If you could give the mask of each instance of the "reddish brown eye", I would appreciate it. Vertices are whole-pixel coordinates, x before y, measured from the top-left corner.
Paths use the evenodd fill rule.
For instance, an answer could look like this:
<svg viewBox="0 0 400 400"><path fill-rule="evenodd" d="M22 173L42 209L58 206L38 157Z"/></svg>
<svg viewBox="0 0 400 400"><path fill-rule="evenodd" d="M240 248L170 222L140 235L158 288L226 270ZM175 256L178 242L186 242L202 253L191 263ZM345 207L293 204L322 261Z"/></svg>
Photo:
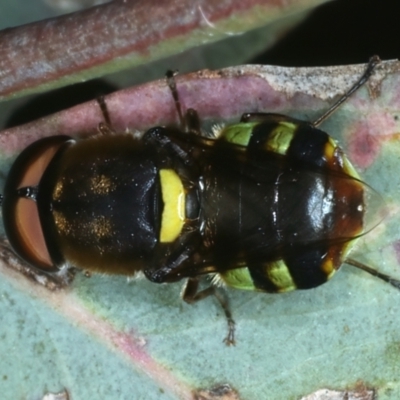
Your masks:
<svg viewBox="0 0 400 400"><path fill-rule="evenodd" d="M56 269L49 253L42 227L38 211L36 200L22 196L18 189L27 188L36 188L40 182L44 172L51 161L62 145L71 140L69 136L57 136L40 140L31 145L21 153L14 163L7 178L4 192L3 211L3 216L5 231L10 244L16 253L24 260L36 268L48 271Z"/></svg>
<svg viewBox="0 0 400 400"><path fill-rule="evenodd" d="M31 158L27 160L25 170L21 174L21 178L17 188L32 186L36 186L38 185L43 174L48 165L60 147L61 144L54 143L49 143L48 146L44 147L45 143L43 143L43 149L32 154Z"/></svg>
<svg viewBox="0 0 400 400"><path fill-rule="evenodd" d="M24 256L25 260L43 269L52 268L52 263L45 241L37 209L36 202L26 198L20 198L16 200L14 211L15 210L13 223L15 229L19 236L20 246L23 247Z"/></svg>

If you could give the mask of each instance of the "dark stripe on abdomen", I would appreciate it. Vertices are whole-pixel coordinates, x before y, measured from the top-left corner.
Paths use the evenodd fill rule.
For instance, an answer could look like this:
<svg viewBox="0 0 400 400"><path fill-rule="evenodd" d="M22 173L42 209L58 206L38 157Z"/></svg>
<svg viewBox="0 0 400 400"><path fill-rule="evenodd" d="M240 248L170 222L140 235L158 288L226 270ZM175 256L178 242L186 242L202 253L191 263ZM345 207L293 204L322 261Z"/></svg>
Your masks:
<svg viewBox="0 0 400 400"><path fill-rule="evenodd" d="M325 154L325 147L329 140L328 134L307 124L303 123L298 125L298 127L287 151L287 156L296 160L302 161L318 167L326 167L327 162Z"/></svg>
<svg viewBox="0 0 400 400"><path fill-rule="evenodd" d="M288 249L285 253L284 260L298 289L308 289L316 287L324 283L328 280L328 277L322 269L323 264L328 253L329 244L321 244L317 248L316 246L308 247L304 247Z"/></svg>

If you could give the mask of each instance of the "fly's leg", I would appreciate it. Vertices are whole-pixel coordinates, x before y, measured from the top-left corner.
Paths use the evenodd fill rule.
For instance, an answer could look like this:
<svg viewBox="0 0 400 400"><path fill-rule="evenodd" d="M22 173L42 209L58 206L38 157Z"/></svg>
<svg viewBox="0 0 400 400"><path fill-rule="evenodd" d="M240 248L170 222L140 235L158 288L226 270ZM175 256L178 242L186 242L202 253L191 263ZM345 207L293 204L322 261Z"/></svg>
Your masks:
<svg viewBox="0 0 400 400"><path fill-rule="evenodd" d="M386 274L381 273L373 268L370 267L362 263L350 258L349 258L345 260L345 264L346 263L362 270L382 280L387 283L391 284L393 286L397 289L400 290L400 280L398 280Z"/></svg>
<svg viewBox="0 0 400 400"><path fill-rule="evenodd" d="M173 97L175 106L181 126L185 126L185 124L182 112L180 98L179 100L179 96L176 85L175 76L178 73L175 71L168 70L166 74L167 83Z"/></svg>
<svg viewBox="0 0 400 400"><path fill-rule="evenodd" d="M101 96L96 99L99 105L101 111L103 115L104 121L107 125L111 126L111 121L108 109L104 96Z"/></svg>
<svg viewBox="0 0 400 400"><path fill-rule="evenodd" d="M315 128L332 115L348 98L368 81L373 72L375 68L381 61L379 57L375 55L375 56L371 57L363 74L351 88L335 103L321 116L316 120L311 123Z"/></svg>
<svg viewBox="0 0 400 400"><path fill-rule="evenodd" d="M178 92L175 79L176 71L167 71L166 75L167 83L173 97L181 128L183 131L192 133L197 135L201 135L200 120L197 111L191 108L187 109L185 114L182 113L181 103Z"/></svg>
<svg viewBox="0 0 400 400"><path fill-rule="evenodd" d="M148 130L143 136L142 141L145 143L155 145L155 148L168 153L171 157L179 160L187 166L195 165L199 156L201 157L202 149L209 146L212 146L214 141L211 139L205 138L191 132L185 132L169 127L155 127Z"/></svg>
<svg viewBox="0 0 400 400"><path fill-rule="evenodd" d="M175 282L188 275L184 275L187 271L187 262L195 249L188 247L175 252L168 257L168 259L164 261L162 267L153 269L149 268L143 271L146 277L151 281L156 283ZM232 317L228 302L216 288L212 286L200 291L198 290L199 280L197 277L189 277L182 291L182 299L189 304L192 304L205 298L212 295L218 300L225 314L228 325L228 334L224 340L227 345L234 345L235 343L234 333L235 329L235 323Z"/></svg>
<svg viewBox="0 0 400 400"><path fill-rule="evenodd" d="M180 126L183 131L192 133L197 135L201 135L200 120L196 110L190 108L183 114L180 100L179 95L177 89L175 78L176 72L171 71L167 71L166 77L168 86L170 89L174 101L180 124ZM104 97L102 95L96 99L103 115L104 120L105 121L99 124L98 129L101 134L108 134L116 132L112 129L112 125L109 113Z"/></svg>
<svg viewBox="0 0 400 400"><path fill-rule="evenodd" d="M189 278L186 283L184 287L182 292L182 296L183 300L189 304L192 304L205 298L212 295L217 299L221 306L225 314L228 326L228 334L224 340L223 340L226 345L235 345L235 339L234 335L235 329L235 323L232 316L227 299L223 297L219 291L213 286L211 286L205 289L200 291L198 290L199 280L196 278Z"/></svg>
<svg viewBox="0 0 400 400"><path fill-rule="evenodd" d="M194 249L192 246L178 246L176 249L172 250L168 256L162 256L167 253L167 247L162 247L154 253L154 257L157 261L157 264L162 266L152 267L148 267L143 270L146 278L155 283L175 282L185 277L184 273L186 272L185 266L190 262Z"/></svg>
<svg viewBox="0 0 400 400"><path fill-rule="evenodd" d="M325 113L316 120L310 123L313 127L317 127L319 125L333 114L348 98L368 81L372 74L375 68L381 61L378 56L373 56L369 61L365 70L361 77L357 81L344 95L339 98L337 102L332 105ZM268 113L257 112L253 113L246 113L242 115L240 122L272 122L278 123L282 121L286 121L299 122L299 120L289 118L283 115L274 113ZM300 121L303 123L305 121Z"/></svg>
<svg viewBox="0 0 400 400"><path fill-rule="evenodd" d="M183 114L180 100L175 79L176 72L168 71L166 75L167 83L173 98L180 125L179 129L171 127L156 127L148 130L143 137L143 142L153 144L162 149L167 151L171 157L176 157L182 161L185 165L192 165L196 154L201 151L202 147L213 145L213 141L203 137L201 133L200 120L196 110L190 108Z"/></svg>
<svg viewBox="0 0 400 400"><path fill-rule="evenodd" d="M113 128L112 127L111 121L108 109L104 96L101 96L96 99L102 113L103 114L104 122L100 122L98 126L98 130L100 134L104 135L115 134L115 132Z"/></svg>
<svg viewBox="0 0 400 400"><path fill-rule="evenodd" d="M186 165L190 165L193 161L190 154L192 146L183 140L186 138L182 138L180 132L176 132L172 129L161 127L152 128L145 133L142 139L144 143L157 145L155 148L159 148L160 150L165 151L173 158L177 158L182 161Z"/></svg>

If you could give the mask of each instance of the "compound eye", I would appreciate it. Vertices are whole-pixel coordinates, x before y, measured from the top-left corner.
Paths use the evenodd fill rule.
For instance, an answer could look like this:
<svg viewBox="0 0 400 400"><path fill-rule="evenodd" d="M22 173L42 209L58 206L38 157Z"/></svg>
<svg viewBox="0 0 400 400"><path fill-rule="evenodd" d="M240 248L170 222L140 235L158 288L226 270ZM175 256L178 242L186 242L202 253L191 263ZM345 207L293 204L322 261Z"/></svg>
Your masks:
<svg viewBox="0 0 400 400"><path fill-rule="evenodd" d="M12 166L6 181L2 209L5 232L11 246L17 255L31 265L43 271L51 272L59 270L51 258L41 224L35 193L29 197L28 192L35 192L47 167L56 154L65 143L72 140L67 136L55 136L37 141L25 149L17 158Z"/></svg>

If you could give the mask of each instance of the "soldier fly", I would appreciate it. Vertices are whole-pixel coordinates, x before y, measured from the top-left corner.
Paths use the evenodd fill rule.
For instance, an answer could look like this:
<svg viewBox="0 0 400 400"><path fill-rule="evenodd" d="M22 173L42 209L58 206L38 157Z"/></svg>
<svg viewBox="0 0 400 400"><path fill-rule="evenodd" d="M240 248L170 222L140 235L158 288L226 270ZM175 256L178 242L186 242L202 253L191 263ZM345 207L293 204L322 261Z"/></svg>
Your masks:
<svg viewBox="0 0 400 400"><path fill-rule="evenodd" d="M285 115L266 113L244 113L239 123L222 127L212 136L202 136L199 117L193 108L182 113L173 72L167 78L175 103L181 127L153 127L140 138L113 131L104 101L100 102L106 121L99 125L99 135L80 140L65 136L55 136L38 140L23 151L14 162L6 182L2 207L6 236L18 256L42 273L57 274L69 265L90 272L131 275L142 271L149 280L157 283L174 282L186 278L187 282L183 297L186 302L194 302L214 293L223 306L229 323L229 332L226 342L232 345L234 324L225 301L217 293L214 286L198 291L199 276L213 276L213 282L240 289L276 293L317 287L330 279L344 262L369 272L400 289L399 281L349 258L349 253L356 239L372 228L365 221L367 198L380 196L364 183L336 142L318 126L368 80L380 59L373 56L361 79L323 115L314 122L298 120Z"/></svg>

